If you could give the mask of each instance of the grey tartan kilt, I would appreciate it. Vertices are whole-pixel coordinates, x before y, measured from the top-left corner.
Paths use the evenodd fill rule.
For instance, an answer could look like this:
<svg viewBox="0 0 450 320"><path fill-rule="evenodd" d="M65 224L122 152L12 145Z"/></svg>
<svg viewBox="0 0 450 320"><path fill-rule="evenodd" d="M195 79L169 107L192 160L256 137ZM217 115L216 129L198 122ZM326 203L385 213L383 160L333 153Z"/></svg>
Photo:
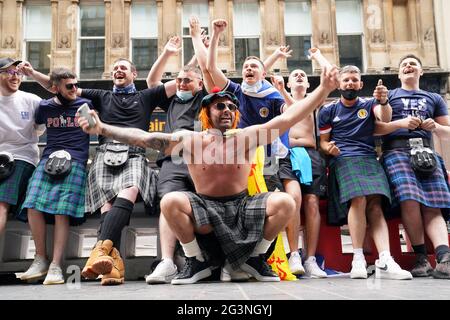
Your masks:
<svg viewBox="0 0 450 320"><path fill-rule="evenodd" d="M131 154L127 162L121 168L112 168L105 165L103 161L104 157L104 152L97 150L94 160L90 167L87 179L86 199L86 212L93 213L102 207L107 202L113 199L122 190L129 187L136 186L139 190L140 195L147 206L152 206L156 195L157 175L150 166L148 161L143 154L139 153Z"/></svg>
<svg viewBox="0 0 450 320"><path fill-rule="evenodd" d="M249 197L246 191L236 195L227 197L210 197L191 192L184 192L189 198L193 213L196 226L211 225L226 258L230 263L233 269L237 268L245 262L250 256L256 246L262 239L265 220L267 199L271 193L261 193Z"/></svg>

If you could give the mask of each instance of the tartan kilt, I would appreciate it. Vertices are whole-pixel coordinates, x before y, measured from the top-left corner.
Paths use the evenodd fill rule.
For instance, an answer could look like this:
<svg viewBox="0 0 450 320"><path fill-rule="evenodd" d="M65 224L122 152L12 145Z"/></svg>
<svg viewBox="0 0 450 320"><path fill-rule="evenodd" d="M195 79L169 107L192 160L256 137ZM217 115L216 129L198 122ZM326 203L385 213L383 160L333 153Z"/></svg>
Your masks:
<svg viewBox="0 0 450 320"><path fill-rule="evenodd" d="M427 178L421 178L417 177L412 168L410 162L410 157L409 152L400 150L393 150L384 152L382 159L382 163L387 175L393 194L393 206L398 207L401 202L407 200L413 200L418 202L425 206L433 208L441 208L445 218L448 219L448 215L450 211L450 189L446 169L442 157L436 154L437 160L437 168L435 172Z"/></svg>
<svg viewBox="0 0 450 320"><path fill-rule="evenodd" d="M262 240L266 213L266 205L267 199L271 193L260 193L253 196L249 196L246 191L236 195L227 197L210 197L191 192L183 192L188 196L192 209L196 226L211 225L215 235L225 256L234 270L244 263L248 259L258 243Z"/></svg>
<svg viewBox="0 0 450 320"><path fill-rule="evenodd" d="M127 162L122 166L118 168L109 167L103 163L104 153L97 148L97 152L89 171L87 179L86 202L86 212L94 213L106 203L114 199L121 190L134 186L138 188L141 196L147 207L154 207L154 200L156 196L157 174L150 166L148 161L145 157L143 153L131 153Z"/></svg>
<svg viewBox="0 0 450 320"><path fill-rule="evenodd" d="M0 202L4 202L10 205L10 209L9 211L15 215L18 213L25 198L28 182L33 173L35 166L27 162L20 160L15 160L15 167L14 171L11 176L4 180L0 182Z"/></svg>
<svg viewBox="0 0 450 320"><path fill-rule="evenodd" d="M17 217L21 221L27 221L27 208L31 208L47 214L45 216L47 223L54 223L54 215L65 215L70 216L70 225L79 225L85 221L85 206L86 166L78 162L72 161L72 167L70 173L62 179L55 179L48 175L44 170L47 159L43 159L38 165L29 182L26 198Z"/></svg>
<svg viewBox="0 0 450 320"><path fill-rule="evenodd" d="M362 196L375 195L375 194L384 195L391 202L391 195L387 178L382 166L374 156L359 156L355 157L342 157L336 161L336 177L339 188L339 199L341 203L345 203L356 197Z"/></svg>

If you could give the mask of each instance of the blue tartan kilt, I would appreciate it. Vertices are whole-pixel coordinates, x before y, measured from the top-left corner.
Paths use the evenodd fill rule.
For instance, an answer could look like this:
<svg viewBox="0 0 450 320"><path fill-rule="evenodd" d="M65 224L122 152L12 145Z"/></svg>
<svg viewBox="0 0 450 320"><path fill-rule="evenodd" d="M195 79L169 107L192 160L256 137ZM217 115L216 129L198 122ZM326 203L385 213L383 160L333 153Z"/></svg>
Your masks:
<svg viewBox="0 0 450 320"><path fill-rule="evenodd" d="M28 182L33 173L35 166L27 162L20 160L15 160L15 167L14 171L11 176L4 180L0 182L0 202L4 202L10 205L10 211L14 216L18 213L25 198Z"/></svg>
<svg viewBox="0 0 450 320"><path fill-rule="evenodd" d="M57 179L50 177L44 170L46 159L40 162L29 182L26 198L22 206L22 209L16 218L22 221L27 221L27 207L45 213L46 223L54 223L54 215L65 215L70 216L70 225L79 225L85 221L85 200L86 178L86 168L84 164L73 161L71 172L63 178Z"/></svg>
<svg viewBox="0 0 450 320"><path fill-rule="evenodd" d="M410 164L410 155L408 151L396 150L384 152L382 159L382 163L387 175L391 187L393 200L393 207L398 207L402 201L413 200L418 202L425 206L432 208L440 208L446 220L448 220L450 211L450 190L447 173L443 160L440 156L436 154L438 166L435 172L426 178L417 177Z"/></svg>

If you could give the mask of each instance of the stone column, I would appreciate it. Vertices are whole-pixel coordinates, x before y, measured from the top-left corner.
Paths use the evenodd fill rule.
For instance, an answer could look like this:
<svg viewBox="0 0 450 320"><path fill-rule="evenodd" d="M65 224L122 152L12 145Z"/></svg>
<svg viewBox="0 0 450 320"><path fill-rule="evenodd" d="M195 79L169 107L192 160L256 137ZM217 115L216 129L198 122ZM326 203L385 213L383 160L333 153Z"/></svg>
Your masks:
<svg viewBox="0 0 450 320"><path fill-rule="evenodd" d="M386 25L384 15L383 0L363 0L363 19L364 23L365 43L367 58L367 72L376 72L383 71L385 67L390 65L388 50L388 46L386 40Z"/></svg>
<svg viewBox="0 0 450 320"><path fill-rule="evenodd" d="M210 6L210 18L211 22L216 19L223 19L227 21L228 25L225 31L221 36L219 40L218 50L217 57L217 62L219 69L226 70L229 75L240 73L239 66L235 66L234 58L234 54L233 27L233 1L229 0L216 0L209 2ZM211 24L209 34L213 34L211 33L213 28ZM236 67L238 68L236 71Z"/></svg>
<svg viewBox="0 0 450 320"><path fill-rule="evenodd" d="M63 0L59 1L55 0L51 0L52 12L52 28L51 51L50 68L51 70L56 67L66 67L73 70L76 70L77 60L77 42L78 8L79 0Z"/></svg>
<svg viewBox="0 0 450 320"><path fill-rule="evenodd" d="M122 58L129 58L129 25L130 5L130 1L118 0L104 0L105 6L105 71L102 76L103 79L110 79L111 77L110 73L115 60Z"/></svg>
<svg viewBox="0 0 450 320"><path fill-rule="evenodd" d="M173 36L181 36L181 21L182 1L178 0L156 0L157 4L158 13L158 50L159 54L161 53L168 40ZM178 54L177 56L171 57L167 63L166 72L170 72L175 73L179 71L181 67L182 63L182 55Z"/></svg>
<svg viewBox="0 0 450 320"><path fill-rule="evenodd" d="M312 40L313 46L319 48L322 53L331 64L338 64L339 57L337 36L336 29L336 13L335 0L311 0L312 26ZM313 60L313 72L318 73L321 71L320 66Z"/></svg>
<svg viewBox="0 0 450 320"><path fill-rule="evenodd" d="M262 46L261 51L261 59L264 60L283 44L285 44L284 38L285 34L284 29L284 20L285 0L260 0L261 16L261 42ZM273 68L277 68L285 72L288 72L286 59L281 59L274 64ZM271 70L265 70L268 72Z"/></svg>
<svg viewBox="0 0 450 320"><path fill-rule="evenodd" d="M3 57L22 58L22 29L23 23L22 19L23 13L23 0L0 0L0 56Z"/></svg>

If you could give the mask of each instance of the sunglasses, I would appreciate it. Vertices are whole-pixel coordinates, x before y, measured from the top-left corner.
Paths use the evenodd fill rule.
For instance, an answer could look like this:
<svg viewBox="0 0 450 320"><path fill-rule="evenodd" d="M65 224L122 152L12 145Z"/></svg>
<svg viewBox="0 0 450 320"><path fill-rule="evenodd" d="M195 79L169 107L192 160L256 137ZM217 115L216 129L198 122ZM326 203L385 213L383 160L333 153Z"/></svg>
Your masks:
<svg viewBox="0 0 450 320"><path fill-rule="evenodd" d="M195 80L188 78L176 78L176 83L178 84L182 83L186 85L187 85L193 81Z"/></svg>
<svg viewBox="0 0 450 320"><path fill-rule="evenodd" d="M7 73L8 75L12 77L12 76L16 75L18 77L22 77L23 75L24 74L19 71L10 69L11 70L4 70L0 71L0 73Z"/></svg>
<svg viewBox="0 0 450 320"><path fill-rule="evenodd" d="M226 110L225 109L227 106L230 111L234 112L238 109L237 105L233 103L229 103L219 102L215 104L216 109L220 111Z"/></svg>
<svg viewBox="0 0 450 320"><path fill-rule="evenodd" d="M70 84L66 84L65 87L67 90L73 90L71 89L76 88L77 90L78 86L79 88L78 83L68 83Z"/></svg>

